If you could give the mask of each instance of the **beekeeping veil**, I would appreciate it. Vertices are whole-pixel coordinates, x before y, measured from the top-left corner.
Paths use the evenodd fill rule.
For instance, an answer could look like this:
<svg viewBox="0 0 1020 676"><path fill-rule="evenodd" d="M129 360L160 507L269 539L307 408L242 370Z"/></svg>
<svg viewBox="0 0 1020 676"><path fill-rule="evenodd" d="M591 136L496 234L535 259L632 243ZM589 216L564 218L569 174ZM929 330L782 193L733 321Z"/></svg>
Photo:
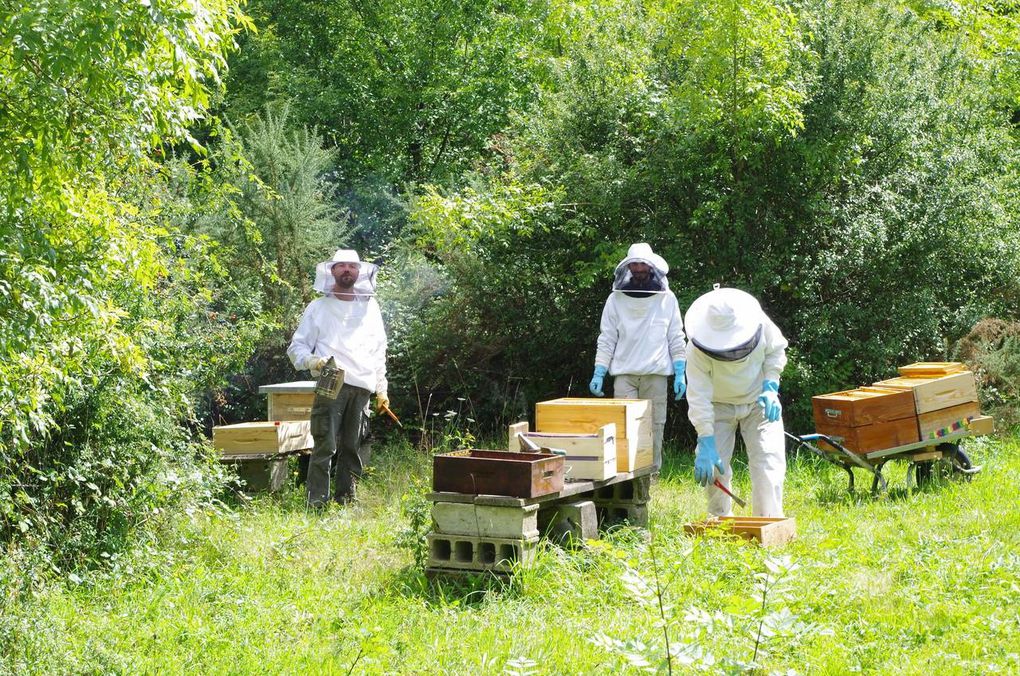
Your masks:
<svg viewBox="0 0 1020 676"><path fill-rule="evenodd" d="M712 290L696 299L686 313L684 324L691 342L698 348L714 359L722 361L738 361L749 355L758 345L763 335L765 315L758 301L746 292L731 288L721 288L717 283Z"/></svg>
<svg viewBox="0 0 1020 676"><path fill-rule="evenodd" d="M668 291L668 282L666 278L669 271L669 266L663 258L653 252L649 244L645 243L634 243L629 248L627 254L615 269L613 288L614 292L622 292L629 296L640 297L646 297L656 293L663 293ZM633 263L644 263L651 267L651 271L646 275L636 275L629 266Z"/></svg>
<svg viewBox="0 0 1020 676"><path fill-rule="evenodd" d="M337 263L357 263L359 267L357 279L354 284L352 291L358 296L371 297L376 294L376 275L379 267L374 264L361 261L357 252L349 249L338 249L330 261L325 261L317 265L314 286L315 290L323 294L333 293L336 289L336 281L332 273L333 266Z"/></svg>

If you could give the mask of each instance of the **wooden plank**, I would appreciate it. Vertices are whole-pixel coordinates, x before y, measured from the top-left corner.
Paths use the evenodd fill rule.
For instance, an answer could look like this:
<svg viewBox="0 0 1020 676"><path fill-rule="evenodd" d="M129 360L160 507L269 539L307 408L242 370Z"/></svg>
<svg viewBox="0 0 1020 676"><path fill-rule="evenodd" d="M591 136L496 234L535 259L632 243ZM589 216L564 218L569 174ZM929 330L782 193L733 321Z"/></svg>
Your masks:
<svg viewBox="0 0 1020 676"><path fill-rule="evenodd" d="M312 448L314 444L310 430L310 423L306 421L260 421L213 427L212 444L225 455L240 453L272 453L293 452Z"/></svg>
<svg viewBox="0 0 1020 676"><path fill-rule="evenodd" d="M617 472L629 472L650 466L653 460L653 444L652 417L650 402L646 400L628 399L561 398L536 404L536 430L540 432L593 434L603 426L611 423L616 425Z"/></svg>
<svg viewBox="0 0 1020 676"><path fill-rule="evenodd" d="M793 539L796 534L796 523L793 517L747 517L735 516L709 519L685 525L685 532L692 535L696 535L716 529L731 533L744 539L755 541L766 547L782 545Z"/></svg>
<svg viewBox="0 0 1020 676"><path fill-rule="evenodd" d="M916 416L890 421L856 427L850 427L827 423L816 425L816 431L831 437L852 452L861 454L913 443L920 441ZM823 449L836 450L822 440L818 442Z"/></svg>
<svg viewBox="0 0 1020 676"><path fill-rule="evenodd" d="M525 449L522 449L518 438L518 434L526 434L529 430L529 423L524 421L508 425L508 451L513 452L521 452Z"/></svg>
<svg viewBox="0 0 1020 676"><path fill-rule="evenodd" d="M978 402L969 402L959 405L918 415L919 435L921 439L937 439L959 429L969 426L970 421L980 416L980 408Z"/></svg>
<svg viewBox="0 0 1020 676"><path fill-rule="evenodd" d="M824 425L829 426L833 425L852 427L896 420L913 416L915 405L912 393L904 390L875 387L866 387L812 397L813 416L816 426Z"/></svg>
<svg viewBox="0 0 1020 676"><path fill-rule="evenodd" d="M975 435L988 435L994 433L994 418L991 416L979 416L970 422L969 429Z"/></svg>
<svg viewBox="0 0 1020 676"><path fill-rule="evenodd" d="M875 386L913 391L916 413L921 414L978 400L975 377L971 371L966 371L945 376L922 378L897 378L876 382Z"/></svg>
<svg viewBox="0 0 1020 676"><path fill-rule="evenodd" d="M901 377L920 377L943 376L968 370L966 365L959 362L918 362L909 365L898 367L898 372Z"/></svg>

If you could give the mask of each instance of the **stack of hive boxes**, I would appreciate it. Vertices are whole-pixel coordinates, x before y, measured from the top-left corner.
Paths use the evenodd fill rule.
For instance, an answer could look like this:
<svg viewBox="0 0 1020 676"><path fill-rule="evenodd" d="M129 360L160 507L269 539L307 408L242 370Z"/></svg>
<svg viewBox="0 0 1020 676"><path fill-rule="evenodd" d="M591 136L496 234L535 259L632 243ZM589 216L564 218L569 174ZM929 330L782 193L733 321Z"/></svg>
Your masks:
<svg viewBox="0 0 1020 676"><path fill-rule="evenodd" d="M834 438L849 450L862 454L930 440L934 442L948 434L964 429L977 433L991 432L992 418L980 414L975 377L963 364L954 362L922 362L898 368L899 377L877 382L872 386L812 397L815 431Z"/></svg>
<svg viewBox="0 0 1020 676"><path fill-rule="evenodd" d="M283 485L287 475L287 456L311 449L313 444L309 420L311 408L314 398L314 381L300 381L259 387L259 391L268 395L268 420L213 426L212 444L221 454L221 461L233 466L249 491L278 491Z"/></svg>
<svg viewBox="0 0 1020 676"><path fill-rule="evenodd" d="M561 398L536 404L536 431L526 435L538 444L567 450L567 480L604 480L621 473L632 472L653 465L653 434L650 402L646 400L627 399ZM571 448L580 449L577 453L572 453ZM615 455L615 464L608 460Z"/></svg>
<svg viewBox="0 0 1020 676"><path fill-rule="evenodd" d="M633 473L653 466L654 455L651 401L638 399L561 398L536 404L536 431L530 433L525 422L511 427L510 444L512 449L516 441L516 432L522 432L529 439L541 446L566 451L566 481L605 481L620 474ZM599 526L625 522L632 525L647 526L648 520L647 508L650 482L646 475L634 479L596 488L589 497L594 504Z"/></svg>

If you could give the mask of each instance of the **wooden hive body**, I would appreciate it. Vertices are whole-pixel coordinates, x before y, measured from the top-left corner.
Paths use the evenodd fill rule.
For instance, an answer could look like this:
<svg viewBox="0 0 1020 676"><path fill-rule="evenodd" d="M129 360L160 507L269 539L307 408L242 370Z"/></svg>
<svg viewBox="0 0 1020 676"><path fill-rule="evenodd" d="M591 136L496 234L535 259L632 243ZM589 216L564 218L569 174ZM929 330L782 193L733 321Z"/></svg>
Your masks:
<svg viewBox="0 0 1020 676"><path fill-rule="evenodd" d="M703 521L685 525L685 532L695 535L716 530L731 533L745 539L757 542L763 546L775 546L784 544L794 538L796 534L796 523L793 517L758 517L732 516L707 519Z"/></svg>
<svg viewBox="0 0 1020 676"><path fill-rule="evenodd" d="M910 391L914 396L916 414L922 414L963 404L978 401L976 382L973 374L970 370L942 376L928 377L902 377L885 380L875 383L875 386Z"/></svg>
<svg viewBox="0 0 1020 676"><path fill-rule="evenodd" d="M594 434L605 425L612 423L616 425L616 468L618 472L629 472L652 465L654 457L651 404L648 400L625 399L562 398L536 404L536 428L537 432Z"/></svg>
<svg viewBox="0 0 1020 676"><path fill-rule="evenodd" d="M467 449L433 457L433 490L465 494L512 496L522 498L532 498L559 492L563 489L564 471L564 460L563 456L541 453L518 453L495 450Z"/></svg>
<svg viewBox="0 0 1020 676"><path fill-rule="evenodd" d="M909 392L895 389L875 387L867 387L812 397L813 413L816 426L847 426L854 427L912 417L915 413L913 396Z"/></svg>
<svg viewBox="0 0 1020 676"><path fill-rule="evenodd" d="M241 454L271 454L297 451L313 448L313 443L309 421L259 421L213 427L213 446L221 451L224 455Z"/></svg>
<svg viewBox="0 0 1020 676"><path fill-rule="evenodd" d="M861 454L920 441L918 430L913 397L909 392L888 388L867 387L812 397L815 427L817 432L828 435L851 451Z"/></svg>

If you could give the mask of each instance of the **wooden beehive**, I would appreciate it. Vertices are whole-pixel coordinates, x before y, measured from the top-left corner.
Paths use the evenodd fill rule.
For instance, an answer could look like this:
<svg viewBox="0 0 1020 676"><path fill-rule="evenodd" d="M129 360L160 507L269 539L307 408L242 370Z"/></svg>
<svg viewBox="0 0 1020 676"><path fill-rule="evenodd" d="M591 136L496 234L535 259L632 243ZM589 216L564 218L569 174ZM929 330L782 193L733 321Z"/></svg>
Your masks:
<svg viewBox="0 0 1020 676"><path fill-rule="evenodd" d="M565 479L603 481L611 478L617 475L616 426L612 423L604 425L592 434L536 432L529 431L528 422L523 422L509 426L509 442L508 449L515 452L520 450L518 434L523 434L534 443L544 448L565 450Z"/></svg>
<svg viewBox="0 0 1020 676"><path fill-rule="evenodd" d="M947 375L930 377L900 377L876 382L876 387L906 390L912 392L914 398L916 414L920 414L978 401L976 383L973 373L968 370Z"/></svg>
<svg viewBox="0 0 1020 676"><path fill-rule="evenodd" d="M817 432L831 437L849 450L861 454L920 441L912 394L906 391L875 386L817 396L812 398L815 427ZM822 446L829 447L825 442L821 442Z"/></svg>
<svg viewBox="0 0 1020 676"><path fill-rule="evenodd" d="M979 404L975 402L969 402L959 405L918 415L919 432L921 440L932 439L944 436L955 428L969 427L971 421L981 416Z"/></svg>
<svg viewBox="0 0 1020 676"><path fill-rule="evenodd" d="M267 419L271 421L284 420L309 420L312 406L315 398L315 381L308 380L259 386L259 394L266 394L268 399Z"/></svg>
<svg viewBox="0 0 1020 676"><path fill-rule="evenodd" d="M958 362L919 362L897 368L900 377L938 377L966 371L967 369L965 364Z"/></svg>
<svg viewBox="0 0 1020 676"><path fill-rule="evenodd" d="M866 387L851 390L816 396L812 398L814 420L817 428L824 426L846 426L853 427L891 421L909 417L915 414L913 397L911 393L903 390L875 387Z"/></svg>
<svg viewBox="0 0 1020 676"><path fill-rule="evenodd" d="M532 498L559 492L563 489L564 475L564 456L542 453L520 453L492 450L467 449L433 457L433 490L439 492L511 496L522 498Z"/></svg>
<svg viewBox="0 0 1020 676"><path fill-rule="evenodd" d="M272 454L298 451L313 448L313 443L309 421L259 421L213 427L212 445L225 455L242 454Z"/></svg>
<svg viewBox="0 0 1020 676"><path fill-rule="evenodd" d="M605 425L612 423L616 425L617 472L630 472L653 464L654 454L651 404L648 400L626 399L563 398L536 403L536 430L540 432L593 434Z"/></svg>
<svg viewBox="0 0 1020 676"><path fill-rule="evenodd" d="M856 427L840 426L819 426L817 431L830 437L835 441L854 453L863 454L918 442L920 439L916 415L906 418ZM832 448L823 440L818 443L824 448Z"/></svg>
<svg viewBox="0 0 1020 676"><path fill-rule="evenodd" d="M685 525L685 532L694 535L715 530L731 533L745 539L755 541L764 546L775 546L783 544L793 539L796 534L796 523L793 517L748 517L734 516L713 518Z"/></svg>

